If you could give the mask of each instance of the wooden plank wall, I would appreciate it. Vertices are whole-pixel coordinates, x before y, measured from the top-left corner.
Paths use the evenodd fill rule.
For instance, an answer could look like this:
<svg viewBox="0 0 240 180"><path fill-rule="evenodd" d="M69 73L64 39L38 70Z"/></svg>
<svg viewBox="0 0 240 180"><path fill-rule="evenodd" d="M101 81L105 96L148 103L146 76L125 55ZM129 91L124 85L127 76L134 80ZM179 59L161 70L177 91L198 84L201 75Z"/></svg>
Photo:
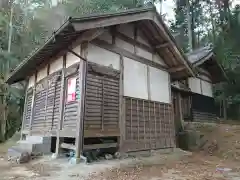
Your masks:
<svg viewBox="0 0 240 180"><path fill-rule="evenodd" d="M39 130L44 130L44 131L56 129L59 119L60 96L60 92L61 72L57 72L43 79L36 84L36 91L34 105L33 110L32 125L31 129L34 131ZM30 102L29 103L29 112L31 108ZM32 95L31 97L31 102L32 100ZM27 119L27 115L25 119Z"/></svg>
<svg viewBox="0 0 240 180"><path fill-rule="evenodd" d="M50 74L48 87L49 85L48 91L47 102L46 107L47 105L46 112L46 123L45 121L46 127L53 129L57 129L57 127L59 119L60 100L61 82L61 72L57 72L51 75Z"/></svg>
<svg viewBox="0 0 240 180"><path fill-rule="evenodd" d="M45 109L45 102L47 95L48 87L48 83L47 78L44 78L36 84L36 91L34 104L33 111L33 117L31 124L32 122L32 130L37 130L46 128L45 127L45 118L46 114Z"/></svg>
<svg viewBox="0 0 240 180"><path fill-rule="evenodd" d="M217 120L217 115L212 113L206 112L201 112L197 110L195 110L193 109L192 113L192 117L194 122L216 122Z"/></svg>
<svg viewBox="0 0 240 180"><path fill-rule="evenodd" d="M72 102L66 102L66 99L65 102L63 117L63 129L66 128L71 128L72 130L76 130L76 126L78 117L77 118L78 106L78 102L77 100ZM73 74L66 78L66 85L67 83L68 78L77 77L76 88L77 92L78 91L80 86L79 85L79 80L78 75L74 73L75 74Z"/></svg>
<svg viewBox="0 0 240 180"><path fill-rule="evenodd" d="M88 67L87 83L86 96L86 111L84 124L84 128L88 130L91 129L103 130L116 129L119 127L119 89L120 91L119 84L119 71L114 74L108 73L115 70L108 68L104 70L100 68L102 67L95 64L90 63Z"/></svg>
<svg viewBox="0 0 240 180"><path fill-rule="evenodd" d="M192 114L191 113L191 95L181 95L182 99L181 97L182 109L182 114L184 119L190 119Z"/></svg>
<svg viewBox="0 0 240 180"><path fill-rule="evenodd" d="M170 104L155 102L147 100L137 99L129 97L125 97L125 122L126 120L125 127L125 139L123 143L123 148L122 146L123 151L135 151L153 149L170 148L175 147L175 132L174 123L172 115L172 105Z"/></svg>
<svg viewBox="0 0 240 180"><path fill-rule="evenodd" d="M66 100L66 95L65 98L62 103L64 103L63 116L63 122L61 122L62 126L61 129L65 129L65 128L69 129L76 130L77 121L78 119L77 115L78 109L78 102L77 98L76 101L68 102ZM79 69L79 65L78 63L71 66L66 69L65 88L65 95L67 92L67 87L68 79L71 78L76 78L76 91L79 91L80 86L79 85L79 79L78 75Z"/></svg>
<svg viewBox="0 0 240 180"><path fill-rule="evenodd" d="M26 96L27 96L26 98L24 114L23 125L23 130L29 130L30 126L31 111L31 107L33 95L33 88L29 88L27 91Z"/></svg>

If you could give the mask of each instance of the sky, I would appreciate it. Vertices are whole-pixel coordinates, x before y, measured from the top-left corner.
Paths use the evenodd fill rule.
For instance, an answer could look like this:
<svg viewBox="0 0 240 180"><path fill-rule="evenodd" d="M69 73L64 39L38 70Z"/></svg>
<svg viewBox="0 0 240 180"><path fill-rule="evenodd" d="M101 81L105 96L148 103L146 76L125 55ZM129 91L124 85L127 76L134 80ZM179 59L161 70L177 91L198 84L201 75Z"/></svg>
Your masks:
<svg viewBox="0 0 240 180"><path fill-rule="evenodd" d="M173 10L175 5L174 0L166 0L164 1L163 2L163 6L162 11L163 9L163 14L166 14L166 19L169 20L173 20L174 18L174 14ZM232 3L232 7L233 7L238 4L240 5L240 0L233 0ZM158 4L156 4L157 8L160 9L159 7L161 6Z"/></svg>

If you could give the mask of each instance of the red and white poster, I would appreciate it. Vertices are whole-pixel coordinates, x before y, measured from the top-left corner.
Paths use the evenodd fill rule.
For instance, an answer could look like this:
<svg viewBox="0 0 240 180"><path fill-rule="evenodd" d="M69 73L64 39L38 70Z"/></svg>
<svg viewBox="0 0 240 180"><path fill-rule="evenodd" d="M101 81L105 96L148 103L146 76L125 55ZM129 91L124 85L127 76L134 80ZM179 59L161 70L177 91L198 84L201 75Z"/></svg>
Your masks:
<svg viewBox="0 0 240 180"><path fill-rule="evenodd" d="M76 87L77 77L72 77L74 78L69 78L68 81L67 96L67 102L77 101L76 100Z"/></svg>

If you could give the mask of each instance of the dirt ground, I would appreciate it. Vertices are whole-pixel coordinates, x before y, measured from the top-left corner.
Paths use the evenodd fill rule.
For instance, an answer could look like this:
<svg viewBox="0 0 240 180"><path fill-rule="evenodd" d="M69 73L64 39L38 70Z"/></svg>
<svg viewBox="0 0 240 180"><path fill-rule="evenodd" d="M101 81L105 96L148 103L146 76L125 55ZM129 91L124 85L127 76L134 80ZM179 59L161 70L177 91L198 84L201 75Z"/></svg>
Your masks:
<svg viewBox="0 0 240 180"><path fill-rule="evenodd" d="M124 179L133 180L240 180L240 126L232 125L201 126L196 129L207 134L209 141L216 140L218 144L218 148L211 156L205 152L197 152L189 153L176 149L170 153L164 153L161 151L154 151L151 156L145 157L139 156L134 158L130 157L126 159L118 160L113 160L97 162L89 165L84 164L74 165L70 164L66 158L54 160L47 156L37 160L34 160L27 164L19 165L11 164L4 159L4 154L0 159L0 180L81 180L126 180ZM4 153L4 149L13 142L0 146L0 152Z"/></svg>

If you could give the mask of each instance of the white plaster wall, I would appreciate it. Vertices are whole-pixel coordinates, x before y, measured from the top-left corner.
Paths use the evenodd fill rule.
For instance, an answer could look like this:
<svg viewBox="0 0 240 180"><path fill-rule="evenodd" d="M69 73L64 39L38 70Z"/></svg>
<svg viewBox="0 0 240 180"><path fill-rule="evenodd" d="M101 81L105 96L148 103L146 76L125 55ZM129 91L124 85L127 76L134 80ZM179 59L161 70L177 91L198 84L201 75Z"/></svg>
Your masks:
<svg viewBox="0 0 240 180"><path fill-rule="evenodd" d="M134 37L134 25L132 24L123 24L119 25L117 30L123 34L133 39Z"/></svg>
<svg viewBox="0 0 240 180"><path fill-rule="evenodd" d="M164 66L167 66L163 59L157 54L154 54L153 57L153 62L160 64Z"/></svg>
<svg viewBox="0 0 240 180"><path fill-rule="evenodd" d="M128 58L124 57L124 96L134 97L135 98L148 99L147 76L147 65L145 65L143 64Z"/></svg>
<svg viewBox="0 0 240 180"><path fill-rule="evenodd" d="M29 77L29 79L28 88L33 87L35 82L35 74Z"/></svg>
<svg viewBox="0 0 240 180"><path fill-rule="evenodd" d="M125 49L125 50L130 52L133 53L134 53L134 45L131 44L118 38L116 38L116 46L120 48Z"/></svg>
<svg viewBox="0 0 240 180"><path fill-rule="evenodd" d="M189 80L189 88L190 88L192 92L196 93L201 94L201 84L200 79L191 77L192 78L187 79Z"/></svg>
<svg viewBox="0 0 240 180"><path fill-rule="evenodd" d="M55 60L50 64L49 73L50 74L51 74L58 71L59 69L60 71L63 67L63 57L61 57Z"/></svg>
<svg viewBox="0 0 240 180"><path fill-rule="evenodd" d="M45 68L40 69L37 73L37 82L41 80L46 77L47 77L47 66L43 67Z"/></svg>
<svg viewBox="0 0 240 180"><path fill-rule="evenodd" d="M147 51L141 48L137 47L136 48L136 53L137 55L145 58L152 61L153 60L153 56L152 53L150 53Z"/></svg>
<svg viewBox="0 0 240 180"><path fill-rule="evenodd" d="M201 85L202 83L202 94L206 96L213 97L213 93L212 84L208 82L202 80Z"/></svg>
<svg viewBox="0 0 240 180"><path fill-rule="evenodd" d="M109 31L104 32L102 35L101 34L98 38L105 41L109 43L112 43L112 36Z"/></svg>
<svg viewBox="0 0 240 180"><path fill-rule="evenodd" d="M88 53L87 57L88 61L92 62L105 66L109 66L115 69L120 70L120 55L117 54L104 49L94 45L90 44L89 43L88 49Z"/></svg>
<svg viewBox="0 0 240 180"><path fill-rule="evenodd" d="M170 90L169 85L170 87L169 77L169 73L152 67L149 67L150 87L150 93L151 97L149 98L153 101L156 101L161 102L170 103Z"/></svg>
<svg viewBox="0 0 240 180"><path fill-rule="evenodd" d="M66 63L66 68L78 62L80 62L80 58L69 52L68 54L67 52ZM72 49L74 52L80 55L81 53L81 51L80 46L75 47L77 48Z"/></svg>

